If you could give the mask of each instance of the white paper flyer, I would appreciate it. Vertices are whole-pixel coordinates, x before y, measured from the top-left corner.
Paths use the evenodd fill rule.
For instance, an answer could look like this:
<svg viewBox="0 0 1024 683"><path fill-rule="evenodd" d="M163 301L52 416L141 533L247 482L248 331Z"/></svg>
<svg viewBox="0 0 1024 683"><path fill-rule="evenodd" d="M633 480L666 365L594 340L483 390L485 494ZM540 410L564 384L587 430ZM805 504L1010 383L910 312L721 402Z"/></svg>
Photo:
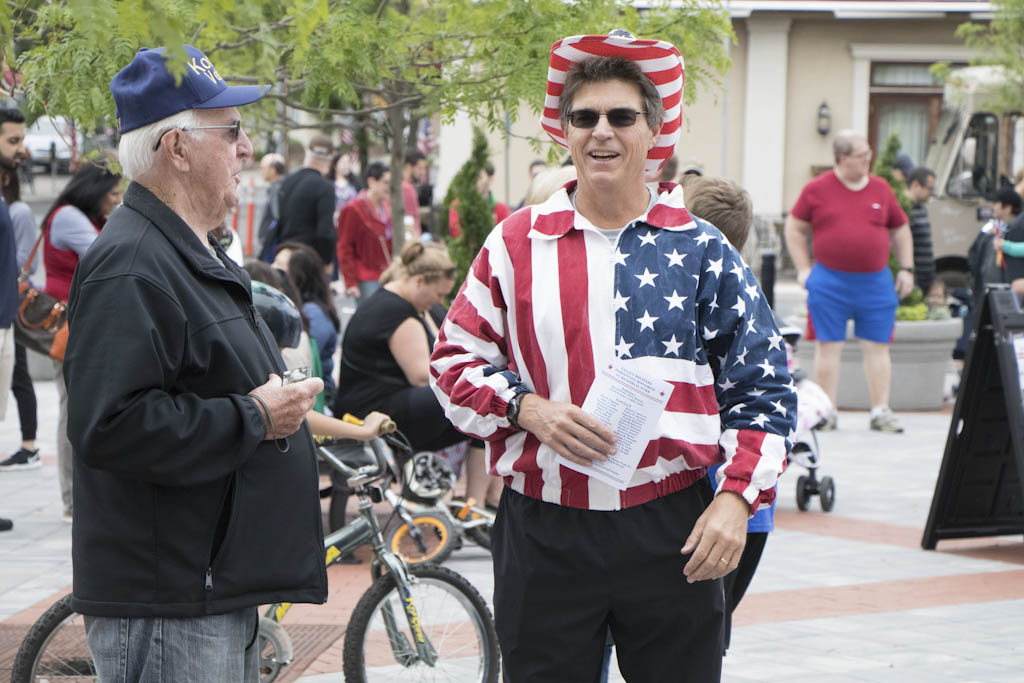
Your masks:
<svg viewBox="0 0 1024 683"><path fill-rule="evenodd" d="M581 409L596 418L614 432L618 438L615 453L603 462L595 460L591 466L581 466L557 455L559 464L593 477L621 490L626 489L650 441L656 434L657 423L666 406L672 391L672 384L662 380L651 378L629 368L618 360L601 365Z"/></svg>

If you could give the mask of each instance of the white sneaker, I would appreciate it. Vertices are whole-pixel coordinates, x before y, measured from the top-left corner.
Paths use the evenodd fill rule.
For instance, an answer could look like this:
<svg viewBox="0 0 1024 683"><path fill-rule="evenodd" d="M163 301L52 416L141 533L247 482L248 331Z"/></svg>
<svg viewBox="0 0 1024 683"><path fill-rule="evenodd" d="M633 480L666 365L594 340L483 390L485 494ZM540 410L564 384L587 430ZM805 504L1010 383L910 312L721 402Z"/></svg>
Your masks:
<svg viewBox="0 0 1024 683"><path fill-rule="evenodd" d="M890 409L886 407L877 415L870 420L870 428L875 431L894 433L903 433L904 429L899 423L897 419Z"/></svg>

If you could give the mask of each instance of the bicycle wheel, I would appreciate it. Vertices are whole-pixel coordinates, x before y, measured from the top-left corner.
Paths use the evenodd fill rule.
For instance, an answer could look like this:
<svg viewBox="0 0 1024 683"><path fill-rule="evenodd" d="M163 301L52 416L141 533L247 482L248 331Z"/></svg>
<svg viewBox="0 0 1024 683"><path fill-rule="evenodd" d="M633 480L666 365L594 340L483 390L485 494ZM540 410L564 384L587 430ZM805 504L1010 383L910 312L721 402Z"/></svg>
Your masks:
<svg viewBox="0 0 1024 683"><path fill-rule="evenodd" d="M38 681L68 682L98 681L91 654L87 644L82 615L72 611L70 604L71 596L67 595L54 604L34 623L22 643L14 660L11 683L34 683Z"/></svg>
<svg viewBox="0 0 1024 683"><path fill-rule="evenodd" d="M491 550L491 528L489 524L465 529L467 536L476 543L476 544L489 551Z"/></svg>
<svg viewBox="0 0 1024 683"><path fill-rule="evenodd" d="M497 636L491 614L482 597L464 577L446 568L433 565L410 566L412 600L424 631L437 654L437 660L432 667L417 659L402 599L392 574L382 575L363 595L352 614L346 631L343 660L346 683L374 683L393 680L402 682L443 680L450 681L497 683L500 665ZM415 660L411 664L398 661L403 654Z"/></svg>
<svg viewBox="0 0 1024 683"><path fill-rule="evenodd" d="M385 539L386 547L399 556L408 564L413 565L425 563L441 564L450 557L456 546L456 531L446 518L430 514L419 514L412 518L413 527L401 521L388 532Z"/></svg>

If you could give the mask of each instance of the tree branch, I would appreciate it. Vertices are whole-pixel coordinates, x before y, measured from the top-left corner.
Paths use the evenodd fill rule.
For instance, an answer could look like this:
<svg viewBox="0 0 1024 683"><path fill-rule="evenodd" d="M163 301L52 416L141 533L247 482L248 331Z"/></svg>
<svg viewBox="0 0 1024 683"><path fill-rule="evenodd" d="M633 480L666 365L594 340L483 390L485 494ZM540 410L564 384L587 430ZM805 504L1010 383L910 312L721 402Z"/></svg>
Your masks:
<svg viewBox="0 0 1024 683"><path fill-rule="evenodd" d="M411 107L424 102L424 97L418 93L402 98L383 106L369 107L361 109L341 110L340 109L311 107L288 99L286 95L277 95L270 93L266 97L278 100L289 107L308 112L324 115L349 116L356 116L388 111L400 107Z"/></svg>
<svg viewBox="0 0 1024 683"><path fill-rule="evenodd" d="M239 41L232 43L219 43L210 48L209 52L213 53L220 50L234 50L262 40L259 34L261 27L246 27L232 26L231 29L243 37ZM266 28L273 32L286 27L295 20L293 17L289 16L267 25Z"/></svg>

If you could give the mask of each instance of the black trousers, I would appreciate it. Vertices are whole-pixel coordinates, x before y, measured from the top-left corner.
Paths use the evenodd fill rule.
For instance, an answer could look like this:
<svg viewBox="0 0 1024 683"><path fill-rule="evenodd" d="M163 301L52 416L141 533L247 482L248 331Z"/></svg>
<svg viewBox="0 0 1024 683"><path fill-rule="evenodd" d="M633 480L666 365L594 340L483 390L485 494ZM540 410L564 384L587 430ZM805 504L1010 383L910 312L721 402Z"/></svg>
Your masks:
<svg viewBox="0 0 1024 683"><path fill-rule="evenodd" d="M723 579L726 599L726 616L724 636L724 649L728 649L731 641L732 614L740 602L751 582L763 552L769 532L748 532L746 536L746 542L737 568Z"/></svg>
<svg viewBox="0 0 1024 683"><path fill-rule="evenodd" d="M26 441L32 441L36 439L37 423L37 403L33 383L28 371L26 347L16 343L15 348L15 360L11 388L17 403L22 439Z"/></svg>
<svg viewBox="0 0 1024 683"><path fill-rule="evenodd" d="M614 637L620 670L629 683L681 681L707 683L721 680L724 597L721 579L688 584L682 570L689 557L679 553L694 524L710 500L711 492L705 478L689 488L639 506L617 511L587 511L550 504L504 489L492 537L495 580L494 606L505 680L517 683L592 683L598 679L608 628Z"/></svg>

